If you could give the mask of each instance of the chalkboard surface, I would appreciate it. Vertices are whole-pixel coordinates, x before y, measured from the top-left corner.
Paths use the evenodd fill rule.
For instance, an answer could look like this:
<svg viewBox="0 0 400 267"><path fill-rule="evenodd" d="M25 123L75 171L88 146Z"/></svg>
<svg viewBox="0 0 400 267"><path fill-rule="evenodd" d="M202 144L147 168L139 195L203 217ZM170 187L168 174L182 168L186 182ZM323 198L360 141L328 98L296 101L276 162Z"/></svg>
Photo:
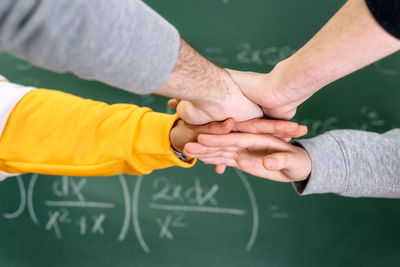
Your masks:
<svg viewBox="0 0 400 267"><path fill-rule="evenodd" d="M400 249L400 204L398 200L344 198L329 194L298 197L290 186L261 179L230 169L222 176L216 175L210 166L199 164L190 170L173 168L138 177L122 175L108 178L60 177L30 174L0 182L0 266L188 266L399 266L398 254ZM277 63L301 47L345 1L231 0L150 0L146 2L172 22L186 39L206 56L224 67L267 72ZM400 125L400 55L396 54L336 82L318 93L298 110L295 120L309 125L310 137L331 129L350 128L382 132ZM0 73L17 83L55 89L110 103L131 103L151 107L157 111L170 112L164 98L153 96L138 96L95 82L84 81L71 74L58 74L34 67L28 63L6 54L0 54Z"/></svg>

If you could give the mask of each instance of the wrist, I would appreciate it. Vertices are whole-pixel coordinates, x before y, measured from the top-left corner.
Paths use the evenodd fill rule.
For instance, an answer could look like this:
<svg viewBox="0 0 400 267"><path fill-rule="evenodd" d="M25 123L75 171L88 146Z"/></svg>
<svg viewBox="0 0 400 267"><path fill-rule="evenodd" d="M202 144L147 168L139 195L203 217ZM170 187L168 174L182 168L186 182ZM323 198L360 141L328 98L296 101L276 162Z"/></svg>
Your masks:
<svg viewBox="0 0 400 267"><path fill-rule="evenodd" d="M231 98L238 93L242 94L237 84L233 80L230 74L225 70L217 66L214 66L214 70L210 73L211 75L209 79L208 86L205 87L202 93L199 98L192 100L191 102L201 105L210 105L224 107L224 103L228 103Z"/></svg>
<svg viewBox="0 0 400 267"><path fill-rule="evenodd" d="M192 128L181 119L178 119L174 124L170 132L170 139L171 147L176 151L182 153L185 145L190 142L195 142L197 137L197 136Z"/></svg>
<svg viewBox="0 0 400 267"><path fill-rule="evenodd" d="M229 81L229 74L224 70L211 62L205 58L189 45L188 43L181 39L181 44L177 61L168 79L155 93L163 96L185 100L198 104L217 103L226 92L226 88L230 89L226 82Z"/></svg>
<svg viewBox="0 0 400 267"><path fill-rule="evenodd" d="M180 152L184 151L183 150L182 144L178 142L182 139L178 137L181 134L182 130L182 126L181 126L183 122L181 119L177 119L179 120L176 120L172 127L170 131L169 140L170 138L171 148L174 150Z"/></svg>
<svg viewBox="0 0 400 267"><path fill-rule="evenodd" d="M304 63L300 58L294 55L278 63L275 67L271 72L271 76L273 77L273 83L275 87L287 92L295 92L304 96L310 96L330 82L325 81L327 75L321 75L321 71L317 64L310 63L310 61Z"/></svg>

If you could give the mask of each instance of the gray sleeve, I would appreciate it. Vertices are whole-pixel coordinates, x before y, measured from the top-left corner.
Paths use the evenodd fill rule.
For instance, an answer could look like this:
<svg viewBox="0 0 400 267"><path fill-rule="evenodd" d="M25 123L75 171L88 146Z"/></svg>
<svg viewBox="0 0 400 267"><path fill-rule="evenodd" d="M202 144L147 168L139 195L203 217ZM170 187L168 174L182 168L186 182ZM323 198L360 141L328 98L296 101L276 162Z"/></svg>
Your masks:
<svg viewBox="0 0 400 267"><path fill-rule="evenodd" d="M306 149L312 161L312 170L310 178L306 181L293 183L295 190L300 194L304 195L316 193L335 193L343 196L358 197L375 197L400 198L400 129L395 129L383 134L379 134L370 132L353 130L339 130L331 131L311 139L299 140L296 142Z"/></svg>
<svg viewBox="0 0 400 267"><path fill-rule="evenodd" d="M177 60L180 43L179 34L175 28L141 1L137 0L1 0L0 7L0 51L5 51L26 59L37 65L59 72L71 71L81 77L98 80L114 86L138 93L151 93L161 86L168 78Z"/></svg>

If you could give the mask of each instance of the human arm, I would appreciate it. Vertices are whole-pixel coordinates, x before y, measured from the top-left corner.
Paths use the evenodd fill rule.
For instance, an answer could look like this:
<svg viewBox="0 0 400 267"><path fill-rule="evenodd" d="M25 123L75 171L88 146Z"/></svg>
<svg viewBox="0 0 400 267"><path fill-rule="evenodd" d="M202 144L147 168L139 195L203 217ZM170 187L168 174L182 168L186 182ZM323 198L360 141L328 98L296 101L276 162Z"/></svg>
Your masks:
<svg viewBox="0 0 400 267"><path fill-rule="evenodd" d="M168 78L177 60L180 43L179 33L175 28L141 1L135 0L125 1L109 0L2 0L0 6L0 50L13 54L28 60L36 65L60 72L70 71L84 78L97 80L131 91L139 93L151 93L161 86Z"/></svg>
<svg viewBox="0 0 400 267"><path fill-rule="evenodd" d="M299 140L297 142L306 149L312 161L312 169L310 178L303 182L297 182L293 184L297 192L304 195L318 193L334 193L345 196L356 197L373 197L400 198L400 129L394 129L383 134L379 134L365 131L349 130L339 130L331 131L311 139Z"/></svg>
<svg viewBox="0 0 400 267"><path fill-rule="evenodd" d="M197 157L207 163L214 164L223 164L238 168L251 174L265 178L285 182L293 182L294 187L298 193L303 195L319 193L335 193L343 196L358 197L377 197L400 198L400 129L395 129L383 134L352 130L337 130L328 132L314 138L295 141L296 145L288 144L271 136L252 135L245 133L240 133L217 136L209 135L199 135L199 143L189 143L184 149L190 156Z"/></svg>
<svg viewBox="0 0 400 267"><path fill-rule="evenodd" d="M194 160L190 159L186 162L181 161L175 154L172 148L182 151L184 144L190 141L196 140L198 133L210 133L217 134L230 132L233 125L233 120L201 126L190 126L177 119L177 115L172 115L153 112L147 108L142 108L128 104L119 104L109 105L102 102L84 99L68 94L51 90L28 88L4 81L0 83L1 108L9 103L14 106L11 112L0 109L0 121L8 120L0 128L0 178L14 174L29 172L58 175L85 176L100 176L113 175L121 173L134 174L148 174L154 169L166 168L172 166L189 167L194 164ZM17 96L17 89L22 92ZM17 102L12 100L20 98Z"/></svg>
<svg viewBox="0 0 400 267"><path fill-rule="evenodd" d="M59 72L71 71L83 78L98 80L135 93L156 93L163 96L174 97L190 101L182 103L178 110L186 121L196 124L203 124L210 121L221 120L232 117L239 121L261 116L262 112L260 108L244 97L239 88L227 72L204 58L180 37L176 29L144 3L138 0L123 1L113 0L2 0L0 7L0 51L5 51L26 59L37 65Z"/></svg>
<svg viewBox="0 0 400 267"><path fill-rule="evenodd" d="M371 13L364 0L349 0L343 6L326 24L315 36L294 54L281 62L268 74L259 74L247 72L230 71L233 77L248 98L263 107L266 115L272 117L286 119L293 117L298 106L316 92L326 85L363 67L399 50L400 44L399 35L392 35L380 25ZM379 2L383 5L391 6L393 10L400 10L400 1L396 0L382 1L370 0L367 2ZM399 27L400 16L396 16L397 26L395 20L393 27Z"/></svg>

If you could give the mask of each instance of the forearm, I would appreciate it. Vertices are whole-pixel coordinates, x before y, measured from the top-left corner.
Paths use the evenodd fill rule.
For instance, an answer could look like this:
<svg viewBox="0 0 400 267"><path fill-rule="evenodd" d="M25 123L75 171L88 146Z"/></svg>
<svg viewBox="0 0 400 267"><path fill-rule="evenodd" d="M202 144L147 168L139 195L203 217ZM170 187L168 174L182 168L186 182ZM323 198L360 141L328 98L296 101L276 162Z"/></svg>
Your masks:
<svg viewBox="0 0 400 267"><path fill-rule="evenodd" d="M90 79L95 79L136 93L152 93L167 80L177 60L179 47L179 35L176 29L141 1L135 0L125 1L111 0L2 0L0 6L0 49L29 60L35 64L59 72L71 71L79 76Z"/></svg>
<svg viewBox="0 0 400 267"><path fill-rule="evenodd" d="M400 41L391 35L383 28L382 28L371 14L364 0L349 0L313 38L297 52L287 59L278 64L272 72L279 80L281 85L287 88L305 95L310 95L326 85L371 63L399 50L400 48Z"/></svg>
<svg viewBox="0 0 400 267"><path fill-rule="evenodd" d="M306 181L294 183L295 188L299 194L330 193L336 193L344 196L357 197L377 197L400 198L400 130L396 129L384 134L379 134L370 132L351 130L337 130L329 132L311 139L300 140L298 141L306 150L311 158L312 164L311 177Z"/></svg>
<svg viewBox="0 0 400 267"><path fill-rule="evenodd" d="M64 93L50 90L34 90L26 95L15 107L8 120L0 139L0 171L7 173L19 173L34 172L44 174L80 176L105 176L123 173L132 174L147 174L153 170L173 166L190 167L192 162L182 162L173 152L169 138L171 129L178 116L153 112L149 109L127 104L108 105L101 102L84 99Z"/></svg>
<svg viewBox="0 0 400 267"><path fill-rule="evenodd" d="M221 101L226 101L231 93L231 91L235 91L239 92L237 85L232 80L228 72L206 59L188 44L185 40L181 39L181 46L180 46L178 59L170 76L166 82L156 91L156 93L164 96L186 100L195 102L198 104L216 105L221 103Z"/></svg>

